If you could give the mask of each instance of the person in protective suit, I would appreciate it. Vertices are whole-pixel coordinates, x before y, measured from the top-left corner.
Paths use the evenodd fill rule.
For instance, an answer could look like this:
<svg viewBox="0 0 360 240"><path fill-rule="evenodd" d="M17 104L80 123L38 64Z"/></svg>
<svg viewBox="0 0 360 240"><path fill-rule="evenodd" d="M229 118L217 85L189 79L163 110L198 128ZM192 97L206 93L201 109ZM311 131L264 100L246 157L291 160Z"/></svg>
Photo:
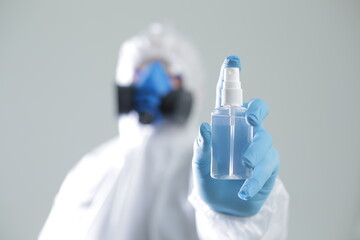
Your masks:
<svg viewBox="0 0 360 240"><path fill-rule="evenodd" d="M38 239L100 239L104 240L121 239L137 240L188 239L285 239L288 205L288 195L277 175L279 163L277 154L272 145L270 136L260 124L267 114L267 106L262 100L254 100L248 104L248 120L254 127L254 146L245 163L254 168L254 174L257 178L246 180L212 180L209 174L209 150L211 131L208 124L202 124L198 131L198 115L205 86L201 63L197 54L191 43L170 27L159 24L153 24L145 31L125 41L120 49L116 77L119 107L119 135L86 155L67 175L54 201L52 209ZM200 133L193 143L197 132Z"/></svg>

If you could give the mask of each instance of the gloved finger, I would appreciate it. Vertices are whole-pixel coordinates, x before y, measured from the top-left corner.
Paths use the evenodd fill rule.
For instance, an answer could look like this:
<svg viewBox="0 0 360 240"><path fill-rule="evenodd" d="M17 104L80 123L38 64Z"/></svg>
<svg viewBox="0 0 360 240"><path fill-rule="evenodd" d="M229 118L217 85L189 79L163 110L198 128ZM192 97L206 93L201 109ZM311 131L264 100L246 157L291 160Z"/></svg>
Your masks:
<svg viewBox="0 0 360 240"><path fill-rule="evenodd" d="M243 199L244 200L248 200L255 196L263 187L264 185L272 175L278 171L279 163L279 159L277 151L273 148L271 148L265 158L253 171L253 176L245 181L240 190L238 194L239 198Z"/></svg>
<svg viewBox="0 0 360 240"><path fill-rule="evenodd" d="M221 106L221 95L222 87L224 79L223 72L224 72L224 68L234 67L238 67L240 70L241 72L241 67L240 60L238 56L228 56L224 61L221 67L219 77L216 88L216 99L215 108L217 108Z"/></svg>
<svg viewBox="0 0 360 240"><path fill-rule="evenodd" d="M196 140L195 140L193 148L194 148L194 152L192 161L193 167L194 170L196 174L199 174L199 176L207 176L210 174L210 170L211 148L211 128L209 124L207 123L202 123L200 127L199 134Z"/></svg>
<svg viewBox="0 0 360 240"><path fill-rule="evenodd" d="M268 104L264 101L260 99L253 99L248 103L248 107L246 111L246 118L248 122L249 123L253 126L259 126L268 114L269 112L268 108Z"/></svg>
<svg viewBox="0 0 360 240"><path fill-rule="evenodd" d="M252 168L256 167L265 157L269 150L272 146L272 138L270 134L261 126L259 126L259 128L255 133L253 140L253 141L246 150L244 154L242 159L243 165L247 167Z"/></svg>

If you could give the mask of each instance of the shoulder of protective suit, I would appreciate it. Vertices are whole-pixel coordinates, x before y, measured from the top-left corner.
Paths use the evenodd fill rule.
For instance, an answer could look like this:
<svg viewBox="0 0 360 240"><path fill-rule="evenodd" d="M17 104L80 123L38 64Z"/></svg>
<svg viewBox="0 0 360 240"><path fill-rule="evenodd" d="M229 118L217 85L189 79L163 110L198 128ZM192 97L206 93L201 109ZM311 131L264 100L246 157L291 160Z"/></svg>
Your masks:
<svg viewBox="0 0 360 240"><path fill-rule="evenodd" d="M87 154L73 167L67 175L62 185L56 198L56 201L67 201L67 199L74 202L75 199L86 202L86 199L91 199L96 193L100 189L100 185L105 183L116 177L124 164L124 160L120 153L119 142L118 138L114 138L104 143ZM68 199L70 195L72 199Z"/></svg>
<svg viewBox="0 0 360 240"><path fill-rule="evenodd" d="M82 159L93 158L116 158L116 155L120 153L119 149L119 137L117 136L103 143L95 148L85 155L84 156Z"/></svg>
<svg viewBox="0 0 360 240"><path fill-rule="evenodd" d="M118 139L114 138L98 147L83 157L72 169L67 175L58 192L53 203L53 206L48 218L40 234L39 239L89 239L88 234L91 229L100 221L99 217L108 198L116 186L117 181L123 172L123 168L121 167L124 163L123 157L119 154Z"/></svg>
<svg viewBox="0 0 360 240"><path fill-rule="evenodd" d="M70 172L71 173L75 171L79 172L83 171L88 172L92 171L100 173L100 172L105 170L110 167L113 168L119 167L123 164L123 160L120 153L121 149L119 146L119 139L120 138L116 137L106 142L95 148L84 156L75 166Z"/></svg>

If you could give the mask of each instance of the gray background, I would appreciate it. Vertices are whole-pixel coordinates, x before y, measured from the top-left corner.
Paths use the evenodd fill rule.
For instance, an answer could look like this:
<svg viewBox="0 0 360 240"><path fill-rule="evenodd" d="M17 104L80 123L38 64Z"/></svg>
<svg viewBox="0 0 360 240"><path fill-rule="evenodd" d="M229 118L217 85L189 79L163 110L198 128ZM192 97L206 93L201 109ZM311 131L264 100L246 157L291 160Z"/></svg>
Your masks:
<svg viewBox="0 0 360 240"><path fill-rule="evenodd" d="M35 239L49 212L53 198L66 173L85 153L102 142L117 134L113 88L113 82L118 49L122 41L136 33L154 21L166 21L172 23L193 40L200 52L207 71L208 91L208 104L202 110L202 120L208 121L213 102L215 85L221 63L226 55L239 54L243 65L243 86L246 99L261 97L269 103L271 113L266 122L267 129L271 132L282 159L281 176L291 196L289 231L289 239L360 239L360 126L360 83L360 1L354 1L182 1L76 1L70 0L56 1L42 0L20 1L0 0L0 114L0 239Z"/></svg>

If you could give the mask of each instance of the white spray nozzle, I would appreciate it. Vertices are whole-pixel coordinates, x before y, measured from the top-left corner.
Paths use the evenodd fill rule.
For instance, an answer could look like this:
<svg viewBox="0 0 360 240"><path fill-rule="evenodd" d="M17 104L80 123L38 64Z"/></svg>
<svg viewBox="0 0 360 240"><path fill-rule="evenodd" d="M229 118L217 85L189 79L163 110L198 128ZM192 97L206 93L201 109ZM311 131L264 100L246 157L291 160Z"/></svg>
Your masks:
<svg viewBox="0 0 360 240"><path fill-rule="evenodd" d="M241 107L243 103L243 98L241 85L240 78L240 72L239 68L224 68L224 79L221 94L222 94L221 99L221 106L237 106Z"/></svg>

